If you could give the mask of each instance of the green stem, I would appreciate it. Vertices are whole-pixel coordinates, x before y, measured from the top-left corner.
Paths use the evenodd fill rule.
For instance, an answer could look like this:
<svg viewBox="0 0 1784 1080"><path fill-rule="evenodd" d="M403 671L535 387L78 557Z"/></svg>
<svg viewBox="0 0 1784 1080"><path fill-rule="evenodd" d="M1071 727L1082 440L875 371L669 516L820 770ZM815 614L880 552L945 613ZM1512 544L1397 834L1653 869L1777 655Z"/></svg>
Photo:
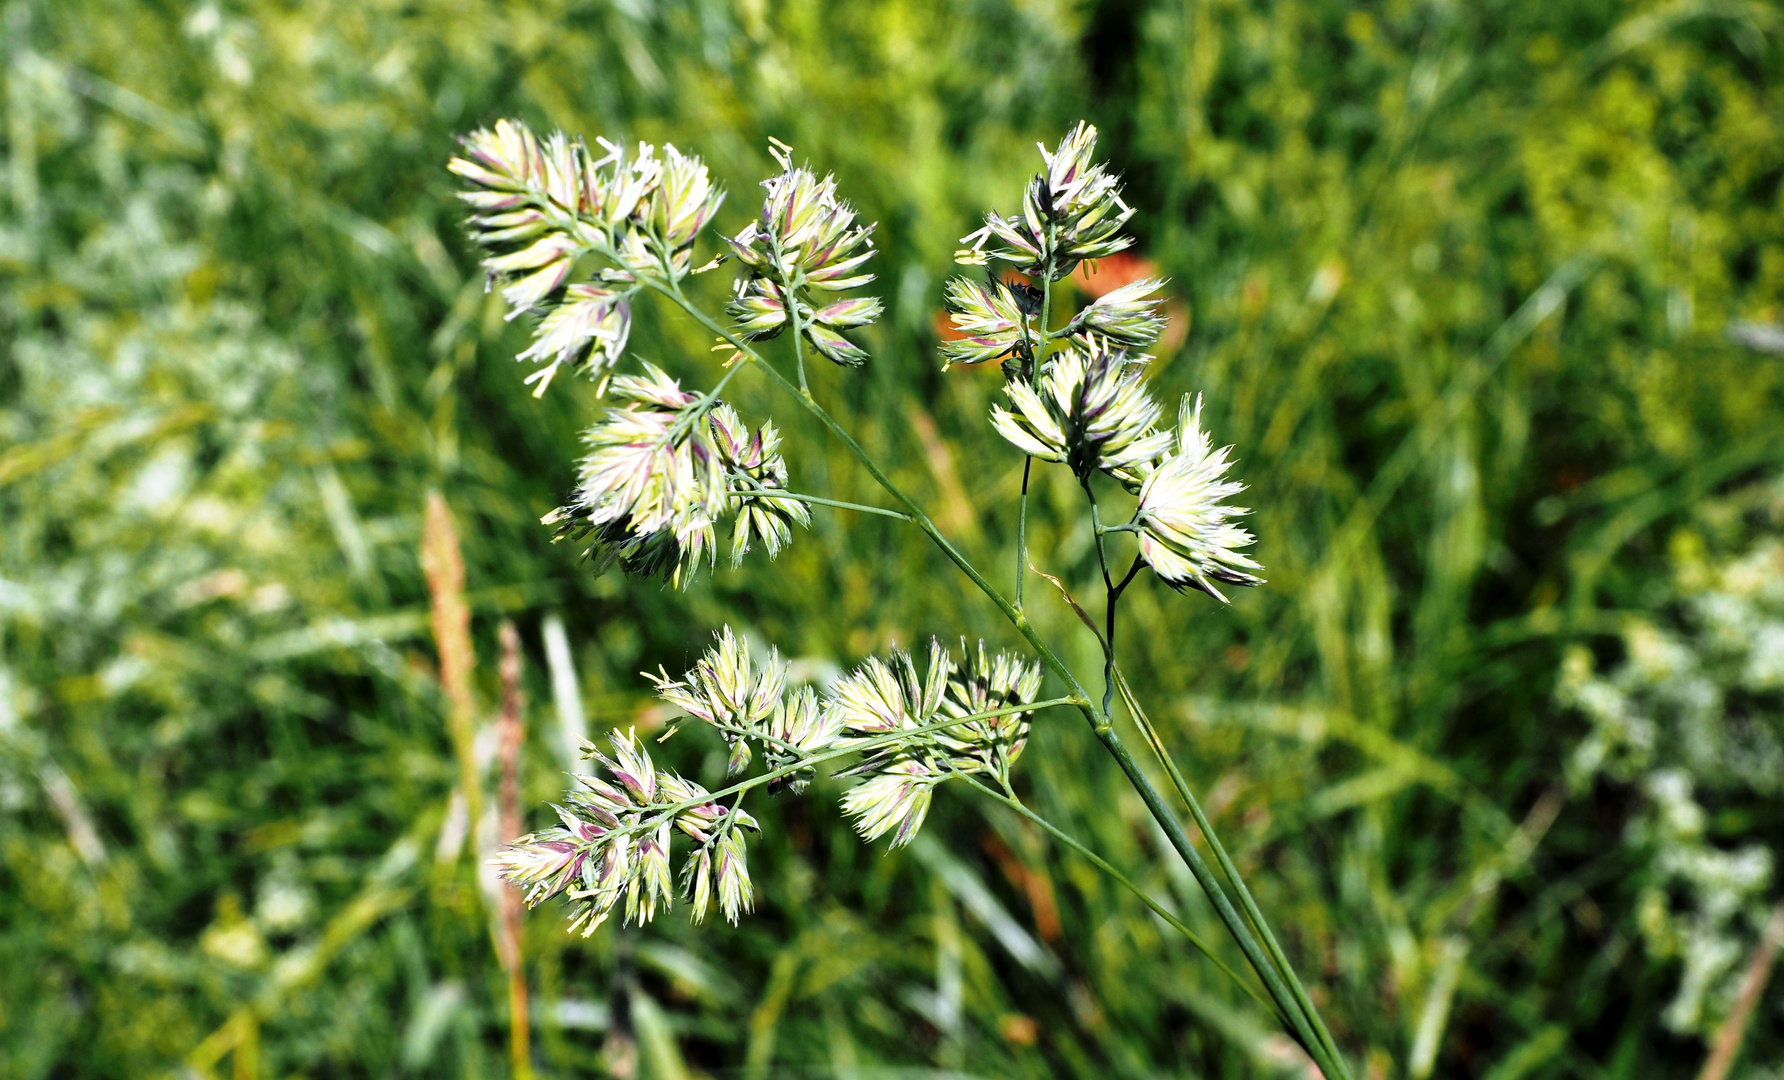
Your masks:
<svg viewBox="0 0 1784 1080"><path fill-rule="evenodd" d="M1277 972L1170 809L1113 728L1107 712L1098 713L1082 683L1035 630L1023 612L1016 609L941 532L919 505L889 478L859 444L808 392L797 388L746 343L690 302L677 286L646 277L647 284L683 309L690 317L736 346L848 448L873 479L908 511L913 520L1022 635L1047 666L1067 685L1075 704L1112 756L1214 905L1219 916L1292 1024L1291 1031L1330 1079L1349 1080L1340 1058L1327 1053Z"/></svg>
<svg viewBox="0 0 1784 1080"><path fill-rule="evenodd" d="M1021 493L1019 502L1015 576L1014 607L1020 611L1023 606L1024 579L1027 567L1026 524L1028 495L1033 459L1031 455L1025 455Z"/></svg>
<svg viewBox="0 0 1784 1080"><path fill-rule="evenodd" d="M1014 795L997 791L969 774L956 772L956 775L988 797L1008 807L1029 820L1060 842L1090 861L1096 868L1128 890L1170 926L1183 936L1224 974L1281 1023L1285 1024L1279 1010L1225 963L1204 940L1142 888L1094 851L1035 812Z"/></svg>
<svg viewBox="0 0 1784 1080"><path fill-rule="evenodd" d="M1255 928L1272 960L1283 974L1297 1004L1313 1025L1323 1045L1332 1056L1337 1057L1339 1052L1332 1037L1233 861L1214 831L1212 825L1131 689L1123 673L1117 669L1115 675L1125 705L1189 810L1193 819L1205 837L1223 872L1232 883L1246 913Z"/></svg>
<svg viewBox="0 0 1784 1080"><path fill-rule="evenodd" d="M811 495L767 489L757 489L764 499L773 500L782 499L884 516L906 521L912 520L908 514L892 509L829 499Z"/></svg>
<svg viewBox="0 0 1784 1080"><path fill-rule="evenodd" d="M683 438L692 427L711 410L718 401L721 393L733 376L745 366L741 363L733 363L725 372L710 391L700 396L691 407L683 410L665 436L667 442L674 443Z"/></svg>
<svg viewBox="0 0 1784 1080"><path fill-rule="evenodd" d="M803 328L800 321L797 291L793 283L783 281L783 300L786 304L791 327L799 390L802 395L810 398L803 353Z"/></svg>
<svg viewBox="0 0 1784 1080"><path fill-rule="evenodd" d="M755 739L796 756L803 755L805 750L793 743L780 739L758 730L710 720L701 720L707 725L718 731L748 739ZM678 728L670 730L658 739L660 743L676 732Z"/></svg>

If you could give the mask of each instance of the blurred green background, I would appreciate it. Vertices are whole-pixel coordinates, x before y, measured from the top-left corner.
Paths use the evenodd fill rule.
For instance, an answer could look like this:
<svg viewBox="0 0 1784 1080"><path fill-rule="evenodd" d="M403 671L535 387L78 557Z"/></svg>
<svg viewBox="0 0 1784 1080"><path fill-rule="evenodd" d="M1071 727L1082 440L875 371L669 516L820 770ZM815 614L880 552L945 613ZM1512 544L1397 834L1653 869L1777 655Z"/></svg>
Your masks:
<svg viewBox="0 0 1784 1080"><path fill-rule="evenodd" d="M418 552L427 491L445 495L466 553L481 726L496 713L496 625L514 619L528 654L522 801L535 825L563 785L559 705L574 686L595 730L662 721L637 671L686 665L726 620L820 676L897 640L1012 635L919 534L893 521L822 513L783 556L705 575L686 593L591 573L537 521L567 490L592 388L567 379L533 402L512 359L529 334L485 294L444 166L455 134L500 118L699 151L732 191L718 224L734 232L750 214L773 135L808 157L880 226L877 288L890 305L863 372L818 371L816 391L1002 582L1009 572L1020 462L985 423L996 374L937 371L935 317L952 250L985 209L1013 210L1039 141L1086 117L1127 179L1142 254L1170 277L1182 342L1155 363L1159 394L1205 391L1215 437L1235 443L1270 583L1226 608L1147 585L1127 594L1129 666L1362 1078L1691 1077L1705 1064L1779 895L1772 860L1784 837L1784 328L1784 17L1734 0L1340 3L1335 0L538 0L13 0L5 7L5 199L0 224L0 1076L506 1076L509 1005L475 853L456 844L446 805L456 776ZM757 805L759 911L734 928L682 919L570 939L554 904L525 919L535 1067L541 1076L1258 1077L1309 1075L1265 1017L1138 903L1010 814L947 789L917 845L890 856L853 839L826 780L805 797ZM1220 925L1088 731L1062 712L1039 724L1018 783L1036 807L1138 877L1214 941ZM1043 471L1030 532L1038 564L1088 593L1096 562L1068 475ZM788 462L806 491L878 502L862 472L783 401ZM708 336L646 305L631 351L709 386ZM1732 1077L1784 1077L1784 993L1774 981L1755 1001ZM1095 643L1044 593L1035 620L1091 673ZM662 747L663 760L711 782L723 753L694 733ZM770 389L751 375L732 384L745 417L771 415ZM543 627L565 627L555 698Z"/></svg>

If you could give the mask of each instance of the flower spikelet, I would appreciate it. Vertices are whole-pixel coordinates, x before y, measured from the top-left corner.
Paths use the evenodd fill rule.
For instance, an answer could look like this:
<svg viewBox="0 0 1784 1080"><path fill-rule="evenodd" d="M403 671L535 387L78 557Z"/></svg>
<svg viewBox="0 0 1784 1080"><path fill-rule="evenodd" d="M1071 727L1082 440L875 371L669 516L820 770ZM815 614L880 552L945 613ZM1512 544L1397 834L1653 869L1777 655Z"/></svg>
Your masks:
<svg viewBox="0 0 1784 1080"><path fill-rule="evenodd" d="M715 545L714 520L725 511L728 497L723 462L704 424L679 425L680 416L698 400L656 367L646 364L644 376L620 376L611 381L614 394L630 403L610 410L583 436L590 450L581 463L579 485L569 504L545 518L547 524L560 524L559 534L591 537L588 553L600 570L618 560L628 572L644 575L667 573L675 585L684 584L703 557L711 564Z"/></svg>
<svg viewBox="0 0 1784 1080"><path fill-rule="evenodd" d="M1031 179L1025 191L1022 214L1006 217L989 212L982 228L961 240L969 246L955 254L958 263L981 266L993 259L1011 263L1034 280L1048 273L1057 281L1070 274L1080 261L1102 258L1127 248L1133 242L1120 231L1133 212L1121 199L1119 178L1094 161L1097 132L1093 126L1080 122L1051 153L1041 146L1045 169Z"/></svg>
<svg viewBox="0 0 1784 1080"><path fill-rule="evenodd" d="M696 156L684 154L670 144L664 150L661 178L651 201L651 221L678 273L686 271L690 248L700 232L711 221L725 195L712 183L707 166Z"/></svg>
<svg viewBox="0 0 1784 1080"><path fill-rule="evenodd" d="M955 363L972 365L1003 358L1019 352L1026 355L1031 348L1032 332L1031 320L1039 311L1038 303L1026 286L1014 286L993 276L984 282L961 278L950 280L946 288L946 304L952 329L962 336L941 344L945 368Z"/></svg>
<svg viewBox="0 0 1784 1080"><path fill-rule="evenodd" d="M1055 354L1035 384L1017 380L1005 385L1013 407L993 406L991 420L997 431L1019 449L1040 459L1066 463L1082 481L1098 469L1133 487L1140 483L1139 469L1170 450L1170 434L1154 430L1161 410L1144 388L1141 376L1143 363L1095 336L1086 336Z"/></svg>
<svg viewBox="0 0 1784 1080"><path fill-rule="evenodd" d="M1194 588L1226 603L1226 599L1214 582L1243 586L1258 586L1264 581L1250 572L1262 567L1239 549L1253 544L1253 535L1230 520L1250 512L1247 508L1228 505L1223 501L1244 490L1245 484L1224 478L1232 466L1229 446L1213 450L1211 436L1201 426L1202 399L1185 396L1182 402L1175 451L1146 477L1140 488L1135 522L1141 527L1139 542L1141 556L1160 578L1178 590Z"/></svg>
<svg viewBox="0 0 1784 1080"><path fill-rule="evenodd" d="M599 230L580 226L579 215L599 213L600 193L586 185L587 148L557 133L542 144L525 125L502 119L493 127L463 137L465 156L452 159L448 168L471 186L460 195L474 211L470 221L473 239L493 252L484 264L492 282L505 282L504 295L511 307L510 319L561 287L583 242L602 239Z"/></svg>
<svg viewBox="0 0 1784 1080"><path fill-rule="evenodd" d="M932 639L926 673L920 677L910 654L894 649L889 662L873 657L834 686L828 707L840 728L859 740L923 727L938 714L954 663L938 642ZM891 831L893 848L907 844L919 831L930 804L933 787L947 777L947 768L937 754L933 733L913 733L908 741L880 749L842 775L865 775L869 778L846 792L841 804L864 839L871 841Z"/></svg>
<svg viewBox="0 0 1784 1080"><path fill-rule="evenodd" d="M745 338L756 340L775 337L795 315L805 339L821 354L842 366L859 366L867 355L841 332L874 322L884 311L877 298L861 297L820 302L813 294L839 292L868 284L874 277L861 269L875 251L871 238L875 225L856 223L856 210L837 196L835 178L827 174L821 181L808 167L792 165L791 148L771 140L771 152L782 171L762 182L766 191L761 214L734 237L725 238L731 253L747 269L727 310Z"/></svg>
<svg viewBox="0 0 1784 1080"><path fill-rule="evenodd" d="M747 768L752 756L748 736L758 733L760 726L781 707L787 667L775 650L758 670L743 639L727 625L714 635L716 642L680 680L671 680L666 673L644 675L654 683L660 697L687 715L717 728L731 749L726 776L737 776Z"/></svg>
<svg viewBox="0 0 1784 1080"><path fill-rule="evenodd" d="M942 717L962 717L1034 702L1042 683L1039 662L1024 662L1015 654L1004 650L989 656L982 639L974 651L961 639L965 664L950 680L940 709ZM938 732L937 743L950 751L954 766L962 772L986 772L1007 783L1009 770L1027 743L1033 712L1022 711L980 719Z"/></svg>
<svg viewBox="0 0 1784 1080"><path fill-rule="evenodd" d="M563 301L549 311L540 322L533 344L516 358L523 361L535 361L545 365L525 378L528 385L536 383L535 396L540 396L561 367L579 368L597 381L597 394L604 393L611 373L622 355L631 330L631 299L625 294L592 284L573 284L566 287Z"/></svg>
<svg viewBox="0 0 1784 1080"><path fill-rule="evenodd" d="M629 403L607 411L583 437L590 450L581 463L579 484L569 503L543 519L559 526L559 535L590 539L587 555L603 570L617 561L627 572L643 576L664 575L677 587L687 584L703 559L709 567L716 559L715 522L728 511L738 514L731 547L734 565L759 539L773 557L791 538L791 524L809 525L809 511L798 501L773 494L787 489L787 470L772 423L750 433L731 406L687 392L661 370L647 363L643 374L615 376L610 383L614 396Z"/></svg>
<svg viewBox="0 0 1784 1080"><path fill-rule="evenodd" d="M787 695L771 717L767 726L766 755L769 767L776 770L823 752L835 743L841 731L841 721L833 711L822 707L813 689L806 685ZM798 795L807 789L814 771L808 767L770 782L770 793L786 790Z"/></svg>
<svg viewBox="0 0 1784 1080"><path fill-rule="evenodd" d="M791 539L791 525L810 526L810 511L804 503L790 498L778 498L772 493L788 489L788 470L779 449L780 435L770 421L751 434L732 407L722 402L715 406L708 418L713 441L726 468L730 509L736 512L730 561L736 567L755 542L760 541L773 559Z"/></svg>
<svg viewBox="0 0 1784 1080"><path fill-rule="evenodd" d="M1112 343L1133 348L1142 348L1156 341L1164 329L1165 321L1155 312L1163 298L1152 295L1163 287L1164 282L1155 278L1146 278L1117 288L1097 298L1075 318L1072 328L1093 331Z"/></svg>
<svg viewBox="0 0 1784 1080"><path fill-rule="evenodd" d="M683 895L689 902L693 921L702 923L710 909L716 888L721 910L729 922L735 924L739 915L753 907L753 889L748 873L746 843L742 830L759 831L759 826L753 817L740 809L727 809L715 802L708 802L681 816L676 825L700 845L684 861L681 885ZM698 797L704 797L706 792L695 785Z"/></svg>
<svg viewBox="0 0 1784 1080"><path fill-rule="evenodd" d="M589 756L600 764L606 777L577 776L577 786L556 809L561 824L519 838L491 860L506 880L524 890L529 907L555 895L566 894L576 903L570 927L587 935L607 919L623 897L625 921L643 923L653 919L659 907L672 903L669 844L672 827L678 822L671 808L691 797L704 797L703 789L671 773L660 773L629 731L610 736L611 756L590 749ZM697 806L682 816L705 809Z"/></svg>
<svg viewBox="0 0 1784 1080"><path fill-rule="evenodd" d="M471 208L471 237L492 252L483 263L492 285L500 284L512 318L530 311L544 312L533 344L518 357L546 365L527 379L541 395L561 367L580 368L603 386L623 351L630 329L629 289L566 283L582 255L599 251L619 261L599 273L603 283L633 286L639 274L679 278L688 272L692 244L724 199L701 160L665 145L660 158L655 147L642 143L630 159L619 146L601 140L599 156L559 131L541 141L524 124L505 119L462 138L463 154L448 165L469 187L459 195Z"/></svg>
<svg viewBox="0 0 1784 1080"><path fill-rule="evenodd" d="M887 833L892 832L891 847L900 847L910 842L920 829L932 801L934 787L946 776L920 760L912 758L900 758L892 761L867 779L846 792L841 803L844 812L855 819L855 827L864 840L871 841Z"/></svg>

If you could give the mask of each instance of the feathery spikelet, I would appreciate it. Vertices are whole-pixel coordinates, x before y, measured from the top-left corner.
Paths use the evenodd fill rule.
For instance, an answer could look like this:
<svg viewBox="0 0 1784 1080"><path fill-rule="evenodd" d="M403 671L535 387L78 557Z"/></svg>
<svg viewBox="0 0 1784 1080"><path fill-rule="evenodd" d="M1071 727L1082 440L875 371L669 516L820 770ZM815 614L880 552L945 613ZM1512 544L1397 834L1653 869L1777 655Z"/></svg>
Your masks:
<svg viewBox="0 0 1784 1080"><path fill-rule="evenodd" d="M630 297L596 285L573 284L566 287L563 302L551 309L539 323L533 344L516 358L522 361L535 361L546 365L525 378L527 385L538 383L534 396L542 394L561 366L579 368L597 381L597 394L605 392L610 374L623 353L631 328Z"/></svg>
<svg viewBox="0 0 1784 1080"><path fill-rule="evenodd" d="M841 366L860 366L867 354L843 336L842 331L872 323L884 312L880 300L868 296L819 303L813 292L838 292L866 285L875 276L860 269L875 252L871 239L875 224L857 225L855 208L837 197L834 176L819 179L808 167L792 165L791 148L771 139L771 153L783 171L762 183L767 192L759 218L725 241L748 272L736 284L734 298L727 309L745 339L758 340L777 336L795 313L805 338L819 353Z"/></svg>
<svg viewBox="0 0 1784 1080"><path fill-rule="evenodd" d="M1076 340L1053 356L1035 384L1018 380L1005 384L1014 409L994 406L990 417L995 429L1017 448L1035 457L1067 464L1082 480L1098 469L1133 487L1140 482L1139 468L1165 454L1170 446L1170 433L1153 430L1161 410L1146 391L1141 378L1142 363L1093 335Z"/></svg>
<svg viewBox="0 0 1784 1080"><path fill-rule="evenodd" d="M730 509L736 512L730 562L737 567L756 541L760 541L773 559L791 539L791 525L810 526L810 511L803 502L773 495L788 488L788 470L779 451L780 435L772 423L766 423L751 434L730 405L720 402L707 417L714 443L727 469Z"/></svg>
<svg viewBox="0 0 1784 1080"><path fill-rule="evenodd" d="M801 687L785 698L770 718L767 726L766 757L769 768L777 770L827 750L836 742L841 730L840 720L835 714L821 706L815 693L810 687ZM770 782L769 791L774 794L784 789L798 795L807 789L814 772L808 767Z"/></svg>
<svg viewBox="0 0 1784 1080"><path fill-rule="evenodd" d="M922 727L938 714L954 664L945 649L932 638L926 674L920 678L910 654L894 648L889 662L872 656L853 673L836 682L827 706L839 727L854 736L843 744ZM919 830L930 803L932 788L948 776L936 753L933 732L878 750L842 775L867 775L868 779L845 793L842 806L864 839L870 841L892 831L894 848L908 843Z"/></svg>
<svg viewBox="0 0 1784 1080"><path fill-rule="evenodd" d="M734 564L759 539L773 556L791 539L791 523L809 524L809 511L800 503L771 494L787 487L787 469L778 451L778 434L770 423L745 438L747 429L733 409L721 401L697 419L684 415L703 403L655 366L646 363L644 375L614 377L611 392L630 404L608 410L584 436L590 450L581 463L579 485L570 502L543 520L559 526L558 535L589 539L588 555L602 571L617 561L627 572L643 576L666 575L677 588L689 582L703 558L709 567L716 559L715 523L727 511L738 512L732 547Z"/></svg>
<svg viewBox="0 0 1784 1080"><path fill-rule="evenodd" d="M1074 319L1070 329L1094 332L1114 343L1133 348L1143 348L1158 340L1166 321L1155 313L1163 298L1151 296L1164 286L1164 282L1156 278L1145 278L1117 288L1097 298Z"/></svg>
<svg viewBox="0 0 1784 1080"><path fill-rule="evenodd" d="M855 827L865 841L871 841L892 832L891 848L901 847L914 839L924 820L932 800L933 789L946 776L917 758L897 758L845 793L840 806L844 812L855 819Z"/></svg>
<svg viewBox="0 0 1784 1080"><path fill-rule="evenodd" d="M973 651L963 637L960 641L966 665L951 678L941 708L942 717L961 717L1033 702L1041 686L1041 669L1038 662L1025 663L1015 654L1004 650L989 657L982 639ZM956 768L968 772L986 772L1007 784L1010 769L1026 744L1033 713L1016 712L977 720L937 733L937 742L951 753Z"/></svg>
<svg viewBox="0 0 1784 1080"><path fill-rule="evenodd" d="M849 734L840 745L905 731L909 736L890 746L874 750L864 760L838 775L868 777L844 795L842 806L866 841L892 832L894 848L910 842L922 825L935 786L956 773L986 773L1007 782L1010 768L1026 742L1032 714L1026 711L968 721L957 726L929 731L918 730L947 720L1033 702L1041 685L1040 667L1005 651L989 657L982 640L974 652L961 642L967 666L962 670L937 640L931 639L926 671L920 678L912 656L895 648L888 661L873 657L835 685L826 709L834 724Z"/></svg>
<svg viewBox="0 0 1784 1080"><path fill-rule="evenodd" d="M643 377L622 376L613 380L613 393L631 403L608 411L583 437L591 450L581 463L579 485L569 504L545 518L547 524L560 524L559 535L586 536L592 541L587 553L601 571L618 560L628 572L646 576L666 572L678 587L691 577L703 555L710 566L715 546L714 522L726 507L727 493L722 460L703 425L696 424L676 438L680 414L698 400L660 370L647 363Z"/></svg>
<svg viewBox="0 0 1784 1080"><path fill-rule="evenodd" d="M1022 215L1007 218L988 212L984 226L961 240L969 246L955 254L957 263L984 266L991 258L1013 264L1033 280L1050 273L1054 281L1068 276L1081 261L1102 258L1127 248L1133 241L1119 232L1133 212L1120 198L1119 179L1093 160L1097 134L1094 126L1080 122L1051 153L1040 147L1046 168L1031 179L1025 192Z"/></svg>
<svg viewBox="0 0 1784 1080"><path fill-rule="evenodd" d="M1229 519L1251 512L1246 508L1226 505L1222 501L1244 490L1245 484L1224 478L1231 467L1230 446L1214 451L1210 434L1201 427L1201 396L1192 400L1186 395L1181 404L1175 452L1150 472L1139 489L1139 504L1134 521L1141 526L1139 543L1141 556L1161 579L1180 591L1192 587L1226 603L1215 582L1244 586L1262 585L1264 580L1248 572L1262 567L1239 550L1253 543L1254 537Z"/></svg>
<svg viewBox="0 0 1784 1080"><path fill-rule="evenodd" d="M984 283L962 278L950 280L946 288L946 306L952 328L962 336L941 344L945 368L955 363L973 365L1017 354L1029 356L1037 329L1031 324L1040 311L1039 298L1031 288L991 276Z"/></svg>
<svg viewBox="0 0 1784 1080"><path fill-rule="evenodd" d="M593 284L565 284L581 256L593 252L607 252L621 264L601 271L602 281L631 286L641 274L677 279L688 273L692 244L724 199L701 160L665 145L660 159L655 148L643 143L629 160L618 146L601 141L601 157L558 131L542 142L522 123L503 120L463 137L464 156L453 158L448 167L470 185L461 195L474 212L469 221L473 239L493 253L483 263L492 285L500 282L512 319L524 312L544 311L534 343L518 357L546 365L527 378L539 396L562 367L580 368L604 387L630 336L630 289L614 290Z"/></svg>
<svg viewBox="0 0 1784 1080"><path fill-rule="evenodd" d="M728 810L716 803L705 803L697 812L684 813L676 825L699 844L683 863L681 891L690 904L692 921L703 922L710 908L716 886L721 910L729 922L735 924L740 914L753 908L753 890L748 871L746 844L741 830L759 831L759 825L753 817L740 809Z"/></svg>
<svg viewBox="0 0 1784 1080"><path fill-rule="evenodd" d="M564 892L580 905L572 917L571 930L580 928L585 936L606 920L623 896L626 921L644 923L654 918L659 904L670 904L669 833L675 816L664 808L701 789L671 774L660 774L629 732L611 736L612 757L590 749L589 755L605 769L608 779L578 775L577 786L556 809L561 824L517 839L492 860L505 879L524 890L529 907Z"/></svg>
<svg viewBox="0 0 1784 1080"><path fill-rule="evenodd" d="M775 650L759 672L753 663L746 643L727 625L714 635L716 642L680 680L671 680L664 671L656 675L644 673L654 684L660 697L687 715L718 728L730 748L727 777L740 775L750 764L752 752L747 738L781 706L787 667Z"/></svg>

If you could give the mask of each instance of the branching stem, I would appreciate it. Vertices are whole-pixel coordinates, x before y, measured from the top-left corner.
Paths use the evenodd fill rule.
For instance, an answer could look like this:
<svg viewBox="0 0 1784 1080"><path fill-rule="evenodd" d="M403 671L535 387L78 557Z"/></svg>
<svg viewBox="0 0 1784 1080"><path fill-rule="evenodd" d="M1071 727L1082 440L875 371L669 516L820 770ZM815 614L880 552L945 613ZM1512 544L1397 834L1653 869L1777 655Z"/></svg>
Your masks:
<svg viewBox="0 0 1784 1080"><path fill-rule="evenodd" d="M896 485L844 427L805 390L793 384L749 345L693 304L677 285L646 276L645 283L684 310L691 317L738 348L836 437L889 495L906 508L913 521L998 609L1038 654L1046 667L1063 681L1072 694L1062 701L1075 704L1128 780L1208 896L1222 921L1290 1023L1290 1032L1330 1080L1350 1080L1341 1056L1329 1050L1284 979L1193 844L1176 816L1114 728L1109 711L1098 709L1077 677L1032 626L1025 614L1010 603L936 526L916 501Z"/></svg>
<svg viewBox="0 0 1784 1080"><path fill-rule="evenodd" d="M753 489L769 500L782 499L889 517L905 521L914 520L904 512L887 508L830 499L817 496L771 489L759 489Z"/></svg>

